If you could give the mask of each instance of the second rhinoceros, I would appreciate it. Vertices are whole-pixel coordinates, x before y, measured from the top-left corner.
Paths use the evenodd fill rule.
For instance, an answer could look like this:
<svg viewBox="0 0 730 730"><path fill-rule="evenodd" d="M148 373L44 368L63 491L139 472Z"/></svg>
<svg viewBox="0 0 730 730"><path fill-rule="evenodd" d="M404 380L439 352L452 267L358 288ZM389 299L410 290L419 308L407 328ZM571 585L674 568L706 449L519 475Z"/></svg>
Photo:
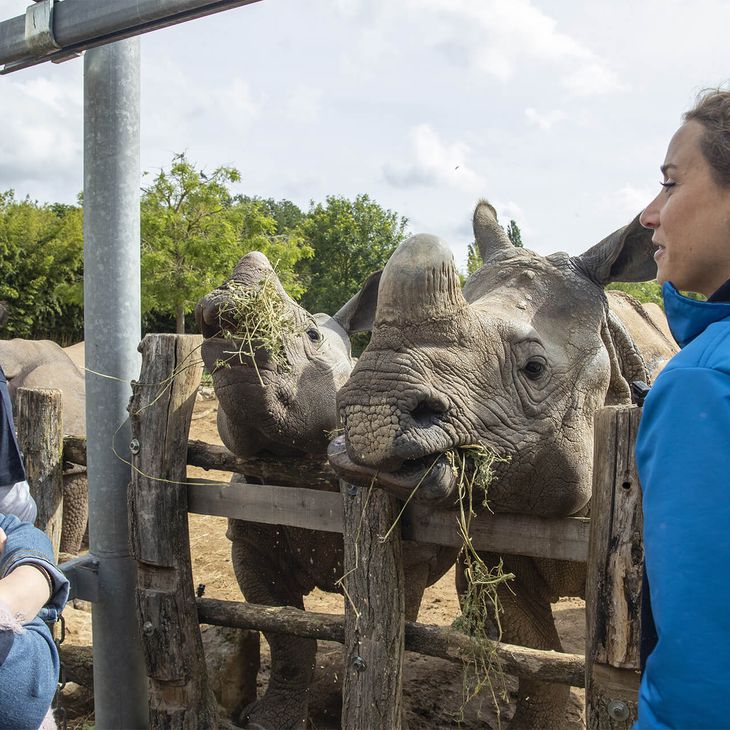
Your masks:
<svg viewBox="0 0 730 730"><path fill-rule="evenodd" d="M603 288L608 282L649 280L655 275L651 234L634 221L577 257L559 253L546 257L513 246L497 222L493 209L485 200L476 207L473 230L485 265L461 289L450 249L435 236L418 235L400 245L382 273L371 341L337 398L345 431L330 447L330 460L345 479L366 484L376 477L379 485L406 499L416 489L415 500L448 507L456 502L456 476L447 459L454 450L483 443L499 456L487 497L491 510L545 516L585 515L591 494L594 412L605 404L630 403L630 381L648 381L676 349L637 302L616 294L618 317ZM577 563L504 555L504 567L517 578L501 588L503 641L539 648L562 650L549 605L561 596L584 594L585 566ZM564 727L568 687L521 680L512 728L554 730ZM484 562L495 565L501 556L487 555Z"/></svg>

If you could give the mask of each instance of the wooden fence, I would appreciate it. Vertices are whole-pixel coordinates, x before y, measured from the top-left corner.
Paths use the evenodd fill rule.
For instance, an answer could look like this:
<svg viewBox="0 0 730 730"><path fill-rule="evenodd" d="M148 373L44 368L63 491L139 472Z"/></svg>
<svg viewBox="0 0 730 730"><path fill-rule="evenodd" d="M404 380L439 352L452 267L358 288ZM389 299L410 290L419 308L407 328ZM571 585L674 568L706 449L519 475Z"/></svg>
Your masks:
<svg viewBox="0 0 730 730"><path fill-rule="evenodd" d="M325 462L310 460L239 459L220 447L187 440L201 366L194 354L200 339L192 336L148 335L140 346L144 362L130 405L134 452L129 502L131 548L138 562L137 605L150 685L150 727L218 727L217 708L208 685L199 622L270 631L345 643L342 727L390 730L400 727L402 651L409 650L459 661L472 640L454 629L403 623L400 538L444 545L461 545L453 512L435 513L412 504L402 516L401 535L384 543L377 539L394 521L398 505L391 496L376 488L366 502L364 491L347 484L340 485ZM630 729L636 716L640 587L642 561L640 491L632 452L640 411L634 407L608 407L599 412L596 422L592 513L601 519L547 519L514 515L483 515L473 522L472 539L477 549L589 563L586 603L587 636L585 657L501 644L496 648L506 673L586 688L586 721L588 729ZM343 533L349 596L359 613L357 638L354 631L354 610L348 606L344 617L196 597L192 581L187 512L231 517L242 520ZM277 485L237 485L185 478L188 464L260 477ZM63 457L76 463L85 463L84 441L66 438ZM365 574L365 565L378 565L378 581ZM364 510L358 545L360 560L355 560L355 535ZM318 488L301 489L303 481Z"/></svg>

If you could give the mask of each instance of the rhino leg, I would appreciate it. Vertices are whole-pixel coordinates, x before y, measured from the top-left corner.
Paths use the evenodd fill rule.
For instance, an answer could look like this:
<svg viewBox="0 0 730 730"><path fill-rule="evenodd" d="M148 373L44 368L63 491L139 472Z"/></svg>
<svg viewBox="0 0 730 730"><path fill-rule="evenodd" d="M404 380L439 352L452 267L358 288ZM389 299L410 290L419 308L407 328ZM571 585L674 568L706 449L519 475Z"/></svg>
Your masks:
<svg viewBox="0 0 730 730"><path fill-rule="evenodd" d="M79 552L87 526L88 518L88 491L86 470L64 473L63 482L63 502L62 529L60 543L60 552L75 555Z"/></svg>
<svg viewBox="0 0 730 730"><path fill-rule="evenodd" d="M526 556L502 556L505 572L514 573L515 579L498 587L498 593L503 609L501 624L503 642L541 649L562 651L562 646L552 617L551 602L557 600L534 561ZM520 678L515 713L509 726L510 730L562 730L565 725L565 719L570 690L568 686ZM463 571L460 564L457 568L457 589L460 596L464 595L466 587ZM497 565L501 556L484 552L481 556L487 566Z"/></svg>
<svg viewBox="0 0 730 730"><path fill-rule="evenodd" d="M314 669L317 644L315 640L284 635L264 633L271 650L271 668L268 688L263 697L248 706L236 708L232 719L241 726L265 730L290 730L306 728L310 687ZM290 606L303 609L303 591L295 576L287 575L286 562L287 545L280 543L279 532L275 526L238 523L230 519L228 536L232 541L232 560L238 583L247 602L273 606Z"/></svg>
<svg viewBox="0 0 730 730"><path fill-rule="evenodd" d="M454 548L407 541L403 541L402 553L403 569L405 578L404 591L405 613L405 621L416 622L425 589L437 582L455 563L458 551Z"/></svg>

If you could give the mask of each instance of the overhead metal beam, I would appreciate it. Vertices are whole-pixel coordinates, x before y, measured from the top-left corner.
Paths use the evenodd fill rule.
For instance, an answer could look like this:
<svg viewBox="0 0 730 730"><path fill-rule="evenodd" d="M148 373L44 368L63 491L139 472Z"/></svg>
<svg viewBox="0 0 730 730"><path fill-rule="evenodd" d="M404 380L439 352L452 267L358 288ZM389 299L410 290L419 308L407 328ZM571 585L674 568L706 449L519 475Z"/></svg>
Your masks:
<svg viewBox="0 0 730 730"><path fill-rule="evenodd" d="M25 14L0 23L0 62L3 66L0 73L7 73L48 61L58 62L75 56L85 50L166 27L255 2L260 0L118 0L98 2L87 0L57 0L53 6L50 31L59 49L40 54L36 45L27 35Z"/></svg>

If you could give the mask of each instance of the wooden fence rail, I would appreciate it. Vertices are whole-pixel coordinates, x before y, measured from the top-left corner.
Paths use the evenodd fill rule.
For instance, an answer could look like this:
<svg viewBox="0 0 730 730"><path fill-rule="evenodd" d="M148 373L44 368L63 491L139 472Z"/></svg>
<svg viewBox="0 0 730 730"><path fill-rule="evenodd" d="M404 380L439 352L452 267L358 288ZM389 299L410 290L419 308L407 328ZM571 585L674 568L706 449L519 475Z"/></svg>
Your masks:
<svg viewBox="0 0 730 730"><path fill-rule="evenodd" d="M252 474L261 478L275 476L280 484L235 484L205 479L187 478L188 511L197 514L227 517L253 522L282 525L329 532L343 533L343 500L339 491L331 491L337 480L329 466L307 459L290 459L288 463L274 468L270 459L238 459L223 447L196 441L188 441L188 464L241 473L250 468ZM590 521L586 518L543 518L526 515L484 514L471 525L472 542L477 549L546 558L584 562L588 559ZM421 505L409 504L401 519L401 533L404 540L460 547L461 539L456 528L456 511L435 511ZM75 437L65 439L64 458L75 463L85 464L85 440ZM316 488L301 488L311 478Z"/></svg>

